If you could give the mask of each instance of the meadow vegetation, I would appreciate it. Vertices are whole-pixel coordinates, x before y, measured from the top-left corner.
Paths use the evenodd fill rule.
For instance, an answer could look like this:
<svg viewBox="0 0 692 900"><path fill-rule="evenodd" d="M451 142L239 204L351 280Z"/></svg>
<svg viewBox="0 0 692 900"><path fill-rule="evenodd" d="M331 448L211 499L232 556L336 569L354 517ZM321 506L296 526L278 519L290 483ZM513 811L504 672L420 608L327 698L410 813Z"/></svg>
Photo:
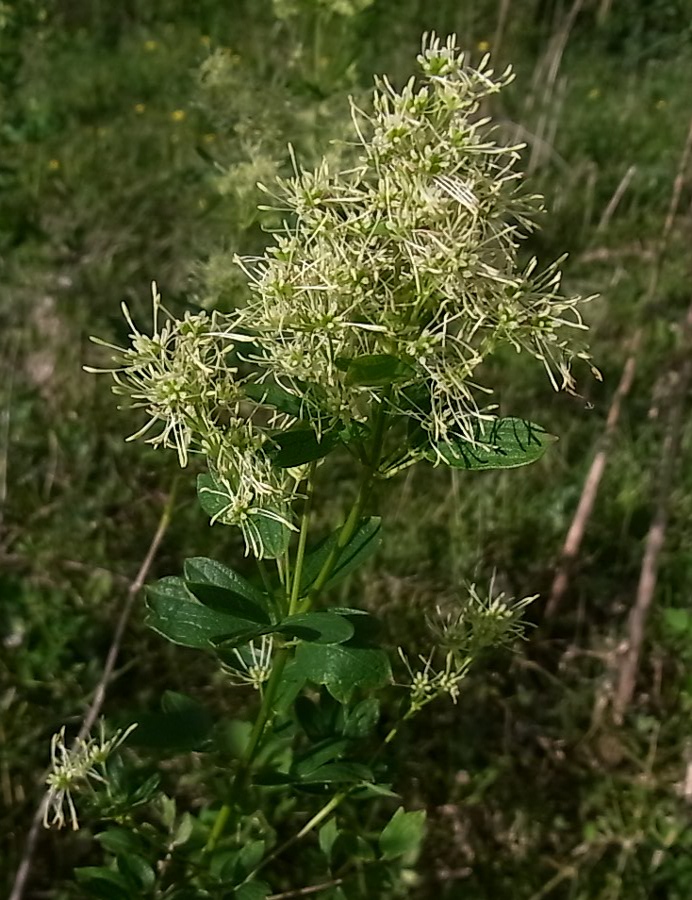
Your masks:
<svg viewBox="0 0 692 900"><path fill-rule="evenodd" d="M486 654L465 677L457 704L431 703L404 730L391 765L400 801L382 798L366 828L379 829L398 805L428 811L425 839L382 896L597 900L688 897L692 888L690 853L692 650L689 451L690 239L692 232L692 3L688 0L544 0L423 3L416 0L246 0L107 4L92 0L10 0L0 5L0 397L0 786L1 884L10 892L42 793L53 733L76 734L98 689L116 625L171 493L175 504L147 580L180 572L184 557L214 556L241 570L247 565L241 534L209 523L196 502L194 461L181 475L174 455L123 440L143 424L134 410L117 411L108 381L82 372L105 358L88 336L128 344L122 300L138 323L150 320L150 282L155 279L170 312L232 311L246 299L247 283L232 257L262 253L275 220L258 185L292 173L291 154L308 169L324 155L337 162L352 134L347 97L365 105L376 72L400 88L411 74L423 31L455 32L477 64L488 50L498 72L511 62L517 77L488 108L508 142L522 141L529 188L543 193L547 211L521 253L548 263L565 252L563 292L598 297L584 308L598 378L582 363L574 393L553 393L540 367L509 351L494 357L485 370L503 414L526 416L560 437L540 462L522 469L481 473L413 467L390 484L388 536L366 570L342 583L340 601L370 609L386 622L387 642L415 657L428 615L474 584L517 596L541 595L527 610L525 639ZM131 608L103 708L115 725L156 713L166 690L188 695L222 714L244 715L251 698L246 688L232 689L211 659L165 642L144 626L141 598ZM104 864L87 818L80 831L40 831L23 896L60 898L86 895L73 881L73 869ZM201 752L179 752L164 763L165 789L182 810L199 808L217 771ZM326 530L354 489L352 464L345 455L315 491L313 513ZM568 560L562 552L593 458L601 449L607 463L578 551ZM308 838L305 853L288 856L275 872L275 894L316 883ZM654 598L648 608L640 577L654 522L666 539L653 567ZM632 690L622 681L635 621L646 625ZM556 599L554 578L562 566L567 587ZM614 428L611 404L620 386L621 402Z"/></svg>

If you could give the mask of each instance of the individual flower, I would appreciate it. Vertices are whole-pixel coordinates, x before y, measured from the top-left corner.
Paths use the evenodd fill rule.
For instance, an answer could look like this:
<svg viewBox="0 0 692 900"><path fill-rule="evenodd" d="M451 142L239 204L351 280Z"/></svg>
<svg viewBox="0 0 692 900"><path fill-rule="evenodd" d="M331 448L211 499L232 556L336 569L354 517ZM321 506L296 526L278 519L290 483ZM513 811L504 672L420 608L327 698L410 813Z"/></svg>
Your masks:
<svg viewBox="0 0 692 900"><path fill-rule="evenodd" d="M255 690L262 692L264 684L268 681L272 670L273 638L264 634L258 642L253 640L244 646L232 649L233 660L224 666L225 671L241 684L250 684Z"/></svg>
<svg viewBox="0 0 692 900"><path fill-rule="evenodd" d="M77 831L79 824L73 794L93 789L93 782L107 784L107 774L106 763L110 755L121 746L136 727L136 722L123 730L119 730L110 738L106 738L104 724L102 720L99 726L100 732L98 738L77 739L72 748L68 748L65 741L65 727L51 739L51 762L50 771L46 779L48 791L45 803L43 823L45 827L55 826L62 827L68 823Z"/></svg>

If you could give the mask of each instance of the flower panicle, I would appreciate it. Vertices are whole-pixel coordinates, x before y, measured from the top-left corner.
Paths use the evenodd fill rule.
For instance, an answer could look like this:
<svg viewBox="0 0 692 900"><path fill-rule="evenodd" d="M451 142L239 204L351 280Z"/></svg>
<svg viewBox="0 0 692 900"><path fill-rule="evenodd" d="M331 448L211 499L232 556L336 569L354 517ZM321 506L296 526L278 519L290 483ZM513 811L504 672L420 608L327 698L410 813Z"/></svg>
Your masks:
<svg viewBox="0 0 692 900"><path fill-rule="evenodd" d="M411 420L432 446L453 436L473 440L478 424L495 414L491 385L484 382L485 361L504 346L533 356L545 369L553 388L573 390L570 361L589 356L573 337L582 334L581 299L560 294L560 260L541 271L535 259L523 266L518 251L542 207L542 198L527 193L520 178L521 145L505 142L487 112L490 99L514 77L510 68L496 75L487 54L472 66L452 35L445 39L427 34L418 59L422 74L399 89L384 77L376 80L370 109L351 108L356 138L348 163L339 169L324 161L311 171L302 169L292 150L293 174L264 189L283 218L272 245L259 256L235 259L250 288L248 301L228 314L199 312L177 320L166 312L153 286L154 324L151 337L140 332L126 308L131 346L114 349L114 390L143 412L145 423L130 438L142 437L155 446L174 447L183 467L192 453L202 453L219 476L224 501L214 519L242 526L248 551L261 547L257 515L290 522L296 484L289 474L271 465L270 445L274 434L299 422L320 437L329 426L368 425L374 410L384 403L392 417ZM258 401L248 386L267 385L294 404ZM371 380L363 370L363 360L386 373Z"/></svg>

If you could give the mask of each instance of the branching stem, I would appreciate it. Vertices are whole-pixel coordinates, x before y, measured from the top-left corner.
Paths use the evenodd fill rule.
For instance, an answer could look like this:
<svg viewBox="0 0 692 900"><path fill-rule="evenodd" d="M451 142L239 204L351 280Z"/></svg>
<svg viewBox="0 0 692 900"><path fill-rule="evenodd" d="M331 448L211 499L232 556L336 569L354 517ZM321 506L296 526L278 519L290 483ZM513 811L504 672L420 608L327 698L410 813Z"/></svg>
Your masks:
<svg viewBox="0 0 692 900"><path fill-rule="evenodd" d="M299 611L308 611L327 583L344 549L354 535L366 504L382 455L386 431L387 403L390 391L385 391L384 398L374 417L372 448L356 499L332 549L305 599L300 604L300 586L308 534L316 463L311 464L308 480L308 491L302 517L292 582L287 573L284 582L287 592L290 587L288 614L292 615ZM248 775L271 715L284 670L291 656L291 647L283 646L276 653L261 705L242 759L231 788L231 798L235 803L241 797L246 785ZM224 803L218 812L205 848L207 852L213 850L225 829L231 813L231 803ZM299 840L316 825L314 818L291 841ZM345 795L337 794L332 800L336 802L324 815L341 802Z"/></svg>

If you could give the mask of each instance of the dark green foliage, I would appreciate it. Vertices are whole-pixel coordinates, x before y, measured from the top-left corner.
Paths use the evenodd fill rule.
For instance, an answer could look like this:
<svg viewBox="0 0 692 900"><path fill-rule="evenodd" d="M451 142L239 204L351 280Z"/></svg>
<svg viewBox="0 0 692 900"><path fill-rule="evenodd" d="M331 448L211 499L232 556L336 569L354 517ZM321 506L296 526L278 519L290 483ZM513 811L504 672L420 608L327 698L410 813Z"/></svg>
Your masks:
<svg viewBox="0 0 692 900"><path fill-rule="evenodd" d="M548 448L557 439L539 426L520 418L505 418L486 423L484 427L477 427L473 442L459 438L440 442L428 455L433 461L440 457L448 465L454 468L473 470L483 470L513 468L529 464L541 458Z"/></svg>

